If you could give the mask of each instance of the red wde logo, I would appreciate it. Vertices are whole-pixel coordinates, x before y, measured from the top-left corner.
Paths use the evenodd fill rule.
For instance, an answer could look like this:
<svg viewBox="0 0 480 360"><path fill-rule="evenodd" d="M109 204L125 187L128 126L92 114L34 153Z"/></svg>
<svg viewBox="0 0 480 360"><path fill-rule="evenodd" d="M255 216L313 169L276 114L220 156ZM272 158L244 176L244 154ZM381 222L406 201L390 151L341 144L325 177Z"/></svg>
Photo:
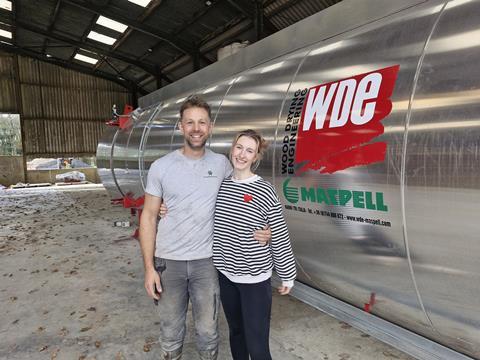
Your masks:
<svg viewBox="0 0 480 360"><path fill-rule="evenodd" d="M384 128L381 122L392 110L391 97L400 65L397 65L358 75L345 79L316 86L309 89L304 101L301 117L298 126L295 150L295 163L303 165L299 171L312 170L318 170L322 173L333 173L347 168L384 161L387 147L386 142L370 142L383 133Z"/></svg>

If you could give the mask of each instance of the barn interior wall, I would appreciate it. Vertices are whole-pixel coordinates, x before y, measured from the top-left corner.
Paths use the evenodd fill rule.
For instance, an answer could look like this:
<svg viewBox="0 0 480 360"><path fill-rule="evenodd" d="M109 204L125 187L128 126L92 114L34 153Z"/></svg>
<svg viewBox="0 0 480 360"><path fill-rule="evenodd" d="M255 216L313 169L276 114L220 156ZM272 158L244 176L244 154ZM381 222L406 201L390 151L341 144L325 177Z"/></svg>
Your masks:
<svg viewBox="0 0 480 360"><path fill-rule="evenodd" d="M128 90L113 82L34 59L0 52L0 113L15 113L20 114L22 132L24 165L27 157L71 157L77 155L95 155L98 141L105 127L105 122L111 118L113 103L121 111L126 103L131 103L131 95ZM20 170L25 172L24 167Z"/></svg>
<svg viewBox="0 0 480 360"><path fill-rule="evenodd" d="M21 182L25 182L23 156L0 156L0 185L7 186Z"/></svg>

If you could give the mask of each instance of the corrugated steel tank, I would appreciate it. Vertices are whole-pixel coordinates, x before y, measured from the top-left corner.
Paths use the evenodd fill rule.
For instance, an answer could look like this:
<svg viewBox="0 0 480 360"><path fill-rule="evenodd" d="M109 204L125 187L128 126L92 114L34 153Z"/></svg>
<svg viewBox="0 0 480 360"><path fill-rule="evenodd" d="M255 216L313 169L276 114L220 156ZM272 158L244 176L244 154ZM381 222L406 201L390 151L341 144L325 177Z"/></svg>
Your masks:
<svg viewBox="0 0 480 360"><path fill-rule="evenodd" d="M180 83L144 99L143 107L135 110L133 127L127 130L108 129L98 147L97 161L102 181L113 197L130 194L142 196L149 167L154 160L181 146L183 138L176 128L179 106L191 93L199 93L210 103L215 124L209 147L227 155L234 133L249 127L261 131L271 145L257 173L274 183L282 201L299 267L299 281L360 308L371 302L373 314L475 358L480 358L480 248L478 215L480 199L480 146L480 1L405 1L402 6L367 0L342 2L295 25L294 29L255 44L237 55L240 59L214 64L205 72L191 75ZM331 172L321 172L325 167L301 171L305 163L293 165L293 175L285 171L302 148L308 147L306 133L300 129L305 122L305 112L315 98L308 90L319 86L353 78L358 86L365 74L399 65L398 72L392 79L391 110L381 121L383 133L369 141L386 143L385 154L367 165L349 152L366 141L348 147L329 159L338 165L344 155L357 165ZM342 126L332 127L314 140L317 148L338 142L367 136L371 129L362 125L348 124L350 132L345 133ZM380 104L367 96L357 120L373 106L377 114ZM302 114L289 113L296 105L300 101ZM263 50L268 61L258 61ZM201 83L206 73L213 81ZM349 89L347 85L343 104L347 103ZM290 126L298 120L299 128L294 131ZM353 99L362 91L354 87ZM301 33L316 41L302 40ZM371 83L363 91L367 93L373 89ZM322 32L324 24L334 24Z"/></svg>

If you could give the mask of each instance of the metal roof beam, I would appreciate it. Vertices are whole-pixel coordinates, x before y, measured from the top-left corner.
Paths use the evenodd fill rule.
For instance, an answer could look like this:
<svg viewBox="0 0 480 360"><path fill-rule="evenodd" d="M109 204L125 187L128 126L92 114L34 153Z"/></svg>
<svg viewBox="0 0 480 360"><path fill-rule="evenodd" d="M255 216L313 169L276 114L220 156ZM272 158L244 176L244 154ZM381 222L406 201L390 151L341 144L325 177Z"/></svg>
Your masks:
<svg viewBox="0 0 480 360"><path fill-rule="evenodd" d="M12 1L12 5L11 14L13 22L12 22L11 26L12 40L12 44L16 45L16 38L17 38L16 34L16 30L17 26L16 25L17 17L19 6L18 1Z"/></svg>
<svg viewBox="0 0 480 360"><path fill-rule="evenodd" d="M112 69L114 70L117 75L118 76L124 77L123 76L119 70L112 64L111 63L106 57L104 60L107 65Z"/></svg>
<svg viewBox="0 0 480 360"><path fill-rule="evenodd" d="M155 69L155 74L148 73L144 76L148 77L152 76L157 77L159 77L169 83L173 83L174 81L168 76L164 73L160 71L158 66L156 64ZM129 70L132 66L130 64L123 69L119 72L123 73ZM139 84L141 81L142 80L138 80ZM95 69L98 67L94 67Z"/></svg>
<svg viewBox="0 0 480 360"><path fill-rule="evenodd" d="M143 63L129 57L110 51L104 49L98 46L93 45L85 42L85 43L78 41L62 35L52 33L30 24L25 23L17 20L16 26L24 29L44 36L54 40L63 42L77 48L82 48L96 53L102 55L115 59L122 61L128 64L134 65L152 74L156 74L153 68Z"/></svg>
<svg viewBox="0 0 480 360"><path fill-rule="evenodd" d="M85 30L80 40L80 43L85 43L88 35L98 19L99 16L98 15L94 15L89 24ZM69 62L73 61L74 57L80 48L76 47L75 48L68 60Z"/></svg>
<svg viewBox="0 0 480 360"><path fill-rule="evenodd" d="M221 38L221 40L216 42L216 47L223 46L226 42L231 40L236 39L239 34L248 30L251 26L251 20L240 15L235 18L226 24L216 29L205 37L198 45L199 49L202 54L207 53L214 49L210 47L205 49L205 44L209 43L217 39ZM168 64L162 67L162 71L166 71L167 72L172 70L171 65L181 63L183 66L188 60L186 56L177 56ZM242 32L237 32L228 35L229 30L236 27L241 22L245 23L245 25Z"/></svg>
<svg viewBox="0 0 480 360"><path fill-rule="evenodd" d="M256 0L254 2L243 0L227 0L228 4L232 7L239 11L246 17L256 24L257 32L260 36L257 35L257 39L262 38L278 31L274 24L264 15L262 1ZM266 33L262 30L268 30L268 33ZM263 33L259 34L260 30Z"/></svg>
<svg viewBox="0 0 480 360"><path fill-rule="evenodd" d="M198 21L210 11L223 1L221 0L212 1L211 5L196 13L190 19L183 23L181 28L175 30L175 34L180 34L186 30L192 25ZM150 50L143 54L139 59L142 60L146 58L153 53L163 45L163 42L158 42L149 49ZM200 52L200 58L209 65L213 63L210 59Z"/></svg>
<svg viewBox="0 0 480 360"><path fill-rule="evenodd" d="M175 35L176 33L177 35L182 32L189 28L190 26L198 21L210 11L222 2L222 0L213 0L211 4L198 12L197 12L188 20L183 23L181 28L175 31Z"/></svg>
<svg viewBox="0 0 480 360"><path fill-rule="evenodd" d="M0 22L7 24L9 24L13 23L14 20L13 15L11 12L1 11L0 9Z"/></svg>
<svg viewBox="0 0 480 360"><path fill-rule="evenodd" d="M147 79L152 77L153 76L149 74L145 74L145 75L139 78L138 79L138 83L140 84L146 80Z"/></svg>
<svg viewBox="0 0 480 360"><path fill-rule="evenodd" d="M282 12L291 8L301 1L303 0L294 0L285 3L280 6L272 11L270 15L273 16L274 16Z"/></svg>
<svg viewBox="0 0 480 360"><path fill-rule="evenodd" d="M136 19L142 22L148 18L158 7L162 4L163 0L152 0L149 4L145 11ZM127 28L112 46L112 51L116 51L126 40L131 34L134 30L130 28ZM100 68L104 62L103 56L102 59L95 64L94 69ZM131 65L127 65L122 71L125 71L131 67ZM144 59L137 57L138 62ZM162 44L164 43L162 40Z"/></svg>
<svg viewBox="0 0 480 360"><path fill-rule="evenodd" d="M56 4L53 13L52 13L49 25L47 29L48 33L52 31L59 12L61 3L61 0L56 0ZM49 39L47 38L45 38L42 49L42 54L44 54L46 53L46 49L49 44Z"/></svg>
<svg viewBox="0 0 480 360"><path fill-rule="evenodd" d="M40 53L28 49L22 48L17 46L0 43L0 50L10 53L25 56L39 60L45 62L57 65L65 68L101 78L114 82L131 91L132 85L136 85L137 88L144 94L148 93L146 90L135 84L131 81L126 79L122 80L115 76L102 71L93 71L91 68L74 63L70 63L64 60L59 59L52 57L47 57Z"/></svg>
<svg viewBox="0 0 480 360"><path fill-rule="evenodd" d="M263 19L264 19L263 5L261 1L256 1L254 5L255 6L254 17L254 21L256 36L256 41L262 40L261 39L266 36L264 36L264 23Z"/></svg>
<svg viewBox="0 0 480 360"><path fill-rule="evenodd" d="M209 52L225 43L226 40L231 39L235 39L241 34L251 28L251 20L238 17L235 21L215 30L208 39L205 39L200 45L201 51L205 53ZM163 67L162 66L162 71L168 72L172 71L180 66L184 65L188 62L188 58L186 56L182 56L173 60L173 61Z"/></svg>
<svg viewBox="0 0 480 360"><path fill-rule="evenodd" d="M62 0L63 2L90 12L107 17L113 20L123 23L133 29L148 35L155 37L168 43L173 47L187 55L194 56L195 50L192 46L173 36L167 33L127 17L112 9L107 10L106 8L94 5L93 2L89 2L74 0Z"/></svg>

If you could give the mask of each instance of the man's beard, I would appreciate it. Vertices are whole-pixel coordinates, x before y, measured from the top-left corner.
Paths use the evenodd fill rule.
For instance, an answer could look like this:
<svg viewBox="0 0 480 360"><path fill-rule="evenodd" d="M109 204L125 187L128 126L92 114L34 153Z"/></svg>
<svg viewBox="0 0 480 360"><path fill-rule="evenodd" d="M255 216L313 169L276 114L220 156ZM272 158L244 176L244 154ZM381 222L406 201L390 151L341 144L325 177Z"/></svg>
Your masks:
<svg viewBox="0 0 480 360"><path fill-rule="evenodd" d="M208 139L209 138L205 138L203 142L199 145L193 145L190 141L190 140L186 138L185 140L189 148L193 150L199 150L205 147L206 143Z"/></svg>

